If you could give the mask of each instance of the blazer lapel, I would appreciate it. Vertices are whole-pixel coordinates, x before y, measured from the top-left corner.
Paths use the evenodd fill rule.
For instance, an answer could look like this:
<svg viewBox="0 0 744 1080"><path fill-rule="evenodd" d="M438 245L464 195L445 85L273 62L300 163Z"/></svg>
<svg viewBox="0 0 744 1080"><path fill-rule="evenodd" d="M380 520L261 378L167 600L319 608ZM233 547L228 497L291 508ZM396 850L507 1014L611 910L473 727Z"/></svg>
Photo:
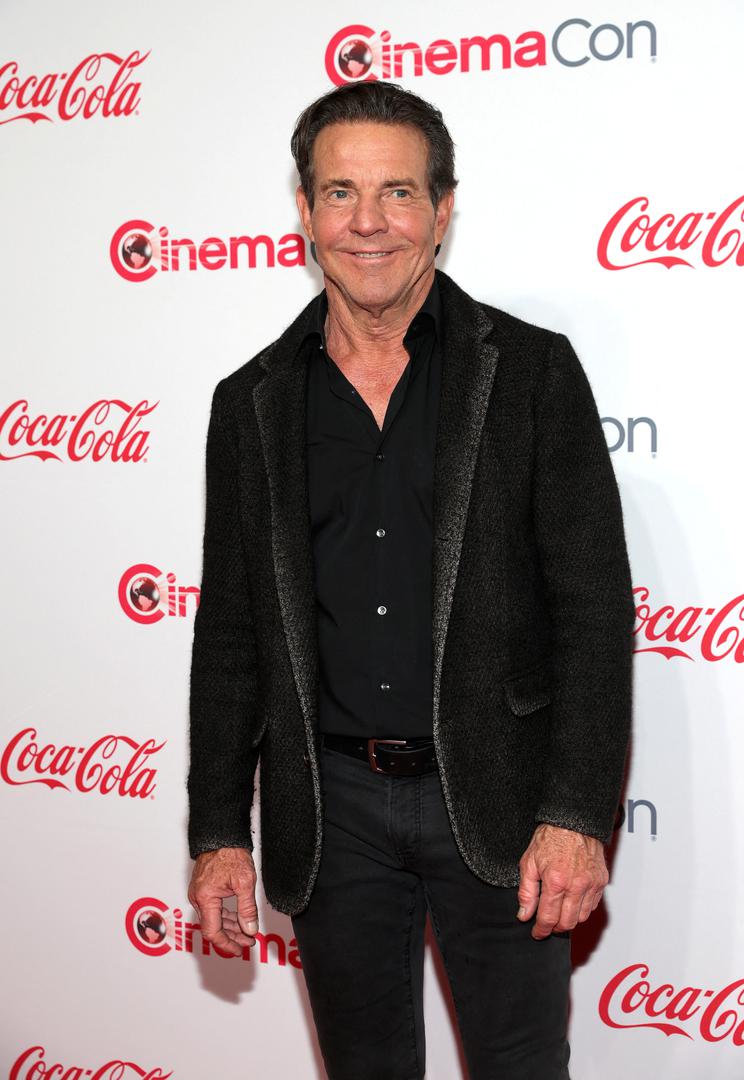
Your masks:
<svg viewBox="0 0 744 1080"><path fill-rule="evenodd" d="M306 371L300 345L312 323L311 302L284 334L258 360L267 373L252 391L269 485L272 520L272 547L278 597L297 692L310 746L314 743L317 726L317 696L318 660L313 566L305 441ZM437 731L443 655L477 456L499 350L485 340L494 327L484 310L445 275L438 270L443 312L443 364L434 463L433 632L434 680L434 727Z"/></svg>
<svg viewBox="0 0 744 1080"><path fill-rule="evenodd" d="M317 723L317 694L318 660L311 527L306 465L306 369L300 344L311 325L311 302L282 336L257 360L268 372L254 388L253 396L270 492L273 559L279 603L291 664L309 745L313 746Z"/></svg>
<svg viewBox="0 0 744 1080"><path fill-rule="evenodd" d="M442 372L440 400L435 448L433 499L434 538L433 545L433 719L435 735L438 730L442 666L448 625L458 570L475 467L498 358L498 349L486 340L494 326L485 311L444 273L438 271L443 313Z"/></svg>

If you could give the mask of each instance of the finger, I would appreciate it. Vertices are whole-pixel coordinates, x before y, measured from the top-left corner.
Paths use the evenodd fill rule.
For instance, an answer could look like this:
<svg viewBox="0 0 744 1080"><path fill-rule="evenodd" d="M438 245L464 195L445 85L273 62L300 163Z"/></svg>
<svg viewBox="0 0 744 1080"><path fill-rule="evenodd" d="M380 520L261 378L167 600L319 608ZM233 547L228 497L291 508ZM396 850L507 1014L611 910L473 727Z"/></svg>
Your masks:
<svg viewBox="0 0 744 1080"><path fill-rule="evenodd" d="M241 954L242 949L236 942L232 941L228 935L224 930L220 929L211 940L211 944L217 949L238 956Z"/></svg>
<svg viewBox="0 0 744 1080"><path fill-rule="evenodd" d="M201 915L200 917L202 936L208 940L214 940L216 935L221 931L222 923L222 906L220 897L214 896L207 899L202 899L201 906Z"/></svg>
<svg viewBox="0 0 744 1080"><path fill-rule="evenodd" d="M559 915L559 918L554 927L554 932L564 932L568 930L574 929L577 923L581 907L585 895L584 893L576 894L568 893L564 895Z"/></svg>
<svg viewBox="0 0 744 1080"><path fill-rule="evenodd" d="M248 935L254 935L258 930L258 914L255 896L255 881L241 888L237 894L237 915L239 924L243 932Z"/></svg>
<svg viewBox="0 0 744 1080"><path fill-rule="evenodd" d="M586 921L594 909L595 903L595 895L593 890L587 890L582 899L578 916L577 923L581 923Z"/></svg>
<svg viewBox="0 0 744 1080"><path fill-rule="evenodd" d="M564 896L564 892L552 893L547 891L543 882L543 889L537 909L536 920L532 930L532 937L537 940L545 938L551 934L559 919Z"/></svg>
<svg viewBox="0 0 744 1080"><path fill-rule="evenodd" d="M255 936L244 934L239 924L236 911L230 908L223 907L222 920L223 928L230 939L241 945L250 947L255 944Z"/></svg>
<svg viewBox="0 0 744 1080"><path fill-rule="evenodd" d="M243 934L237 927L227 926L223 929L229 939L239 945L241 948L245 946L252 947L255 943L255 937L250 936Z"/></svg>
<svg viewBox="0 0 744 1080"><path fill-rule="evenodd" d="M222 951L235 955L239 955L241 950L235 943L231 942L223 928L221 899L218 895L202 900L201 907L202 911L201 928L203 939L209 942Z"/></svg>
<svg viewBox="0 0 744 1080"><path fill-rule="evenodd" d="M236 933L244 933L240 925L235 912L230 912L223 915L222 925L224 929ZM248 934L247 937L256 937L252 934Z"/></svg>
<svg viewBox="0 0 744 1080"><path fill-rule="evenodd" d="M520 882L518 890L519 908L517 917L523 921L527 921L532 918L538 905L540 894L540 876L534 863L531 859L520 865Z"/></svg>

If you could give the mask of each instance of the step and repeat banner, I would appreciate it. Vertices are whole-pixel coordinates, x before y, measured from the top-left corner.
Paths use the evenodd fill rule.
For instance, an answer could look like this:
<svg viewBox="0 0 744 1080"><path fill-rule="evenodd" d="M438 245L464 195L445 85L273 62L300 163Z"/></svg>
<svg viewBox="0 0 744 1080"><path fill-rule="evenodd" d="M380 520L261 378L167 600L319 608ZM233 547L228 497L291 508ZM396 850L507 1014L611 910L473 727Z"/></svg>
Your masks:
<svg viewBox="0 0 744 1080"><path fill-rule="evenodd" d="M575 935L571 1030L573 1080L733 1080L744 1075L744 860L736 826L742 815L744 624L741 483L744 155L738 120L744 11L738 3L644 0L397 4L384 0L348 7L179 0L24 4L0 3L0 188L2 195L0 454L3 517L0 772L3 925L0 1072L14 1080L324 1078L290 921L262 902L257 946L232 959L206 944L186 894L191 871L186 844L189 664L201 573L205 439L213 387L279 334L323 284L297 220L289 136L301 108L332 85L367 78L397 80L440 106L457 145L457 210L438 263L473 296L570 336L597 398L624 506L637 605L634 733L603 905ZM447 985L431 940L425 974L429 1078L465 1077Z"/></svg>

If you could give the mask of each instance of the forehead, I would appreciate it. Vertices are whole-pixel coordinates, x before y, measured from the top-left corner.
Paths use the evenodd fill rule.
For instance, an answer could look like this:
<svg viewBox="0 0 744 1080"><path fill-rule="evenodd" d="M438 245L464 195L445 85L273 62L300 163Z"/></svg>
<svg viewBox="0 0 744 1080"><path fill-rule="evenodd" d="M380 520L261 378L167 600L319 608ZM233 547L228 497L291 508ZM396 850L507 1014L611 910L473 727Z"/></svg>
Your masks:
<svg viewBox="0 0 744 1080"><path fill-rule="evenodd" d="M313 165L317 180L329 175L350 177L367 173L401 175L414 175L425 181L428 150L426 139L417 128L408 125L365 122L332 123L321 130L313 145Z"/></svg>

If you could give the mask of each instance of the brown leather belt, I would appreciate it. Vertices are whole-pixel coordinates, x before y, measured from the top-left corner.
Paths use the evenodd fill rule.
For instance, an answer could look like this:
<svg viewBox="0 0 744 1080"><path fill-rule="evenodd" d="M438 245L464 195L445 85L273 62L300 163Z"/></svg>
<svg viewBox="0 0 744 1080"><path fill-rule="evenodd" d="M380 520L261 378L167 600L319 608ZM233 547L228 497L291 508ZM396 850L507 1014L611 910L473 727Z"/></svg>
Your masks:
<svg viewBox="0 0 744 1080"><path fill-rule="evenodd" d="M322 737L324 746L368 762L372 771L389 775L409 776L435 772L437 768L433 739L420 738L408 740L371 738L367 739L350 736L323 733Z"/></svg>

